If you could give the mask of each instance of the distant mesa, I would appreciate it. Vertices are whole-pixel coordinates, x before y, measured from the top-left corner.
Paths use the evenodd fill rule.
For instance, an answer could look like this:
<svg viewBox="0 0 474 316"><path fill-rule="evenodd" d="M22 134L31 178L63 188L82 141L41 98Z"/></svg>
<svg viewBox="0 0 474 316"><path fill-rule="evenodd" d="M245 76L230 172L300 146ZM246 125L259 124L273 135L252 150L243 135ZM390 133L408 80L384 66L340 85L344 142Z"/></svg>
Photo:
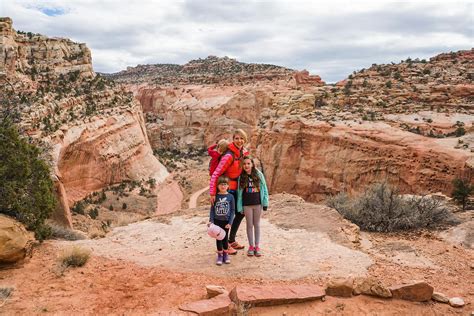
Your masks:
<svg viewBox="0 0 474 316"><path fill-rule="evenodd" d="M127 67L126 70L111 74L102 74L118 82L138 82L160 84L209 84L224 83L235 84L259 81L288 80L295 78L298 84L304 84L323 85L324 83L319 76L311 76L307 70L299 72L293 69L270 64L246 63L240 62L233 58L227 57L219 57L210 55L206 58L200 58L190 61L183 65L169 64L138 65L135 67Z"/></svg>

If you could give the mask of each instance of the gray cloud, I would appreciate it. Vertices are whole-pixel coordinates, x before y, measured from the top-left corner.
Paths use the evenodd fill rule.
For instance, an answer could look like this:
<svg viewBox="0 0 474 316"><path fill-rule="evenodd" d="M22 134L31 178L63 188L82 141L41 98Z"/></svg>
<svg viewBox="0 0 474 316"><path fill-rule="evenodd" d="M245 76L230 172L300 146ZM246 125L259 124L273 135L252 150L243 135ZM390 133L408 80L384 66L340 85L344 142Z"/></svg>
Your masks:
<svg viewBox="0 0 474 316"><path fill-rule="evenodd" d="M301 0L289 2L281 0L268 1L250 0L236 1L172 0L152 1L70 0L66 2L58 0L44 0L39 7L35 0L12 0L2 4L2 15L13 17L15 29L42 33L49 36L67 37L80 42L85 42L91 48L95 70L105 72L115 72L136 64L157 63L176 63L183 64L192 59L201 58L211 55L230 56L244 62L272 63L296 69L306 69L329 82L341 80L354 70L367 67L374 63L398 62L409 57L427 58L442 52L471 48L473 41L473 3L469 1L447 3L426 1L420 3L381 1L376 3L361 1L354 4L348 1L314 2ZM60 12L49 17L45 12Z"/></svg>

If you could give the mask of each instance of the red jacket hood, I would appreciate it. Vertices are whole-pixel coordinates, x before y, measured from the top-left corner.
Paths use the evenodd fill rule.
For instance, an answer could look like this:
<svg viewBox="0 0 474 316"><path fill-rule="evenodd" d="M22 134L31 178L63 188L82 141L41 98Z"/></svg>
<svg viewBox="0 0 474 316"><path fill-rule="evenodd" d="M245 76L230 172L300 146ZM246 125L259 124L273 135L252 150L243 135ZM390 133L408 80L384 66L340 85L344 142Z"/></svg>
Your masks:
<svg viewBox="0 0 474 316"><path fill-rule="evenodd" d="M240 156L241 150L244 155L246 151L242 146L242 149L238 149L236 145L233 142L228 145L228 150L231 150L234 154L236 158L239 158Z"/></svg>

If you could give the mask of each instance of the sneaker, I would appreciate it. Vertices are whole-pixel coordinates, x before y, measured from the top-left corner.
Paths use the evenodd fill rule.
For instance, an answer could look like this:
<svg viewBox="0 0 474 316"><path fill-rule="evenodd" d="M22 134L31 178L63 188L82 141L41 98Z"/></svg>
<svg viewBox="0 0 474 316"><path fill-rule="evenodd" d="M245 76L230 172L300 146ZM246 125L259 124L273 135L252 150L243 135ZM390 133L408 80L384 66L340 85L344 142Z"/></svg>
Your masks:
<svg viewBox="0 0 474 316"><path fill-rule="evenodd" d="M249 246L249 248L247 252L247 256L254 256L255 252L255 248L253 246Z"/></svg>
<svg viewBox="0 0 474 316"><path fill-rule="evenodd" d="M227 251L228 254L231 255L235 255L237 254L237 250L236 250L232 247L229 245L229 247Z"/></svg>
<svg viewBox="0 0 474 316"><path fill-rule="evenodd" d="M237 249L243 249L246 247L242 245L241 246L238 242L234 241L236 242L232 242L230 245L232 248Z"/></svg>
<svg viewBox="0 0 474 316"><path fill-rule="evenodd" d="M223 260L223 253L218 253L217 259L216 261L216 265L220 266L221 264L222 266Z"/></svg>
<svg viewBox="0 0 474 316"><path fill-rule="evenodd" d="M257 258L258 257L262 256L261 250L258 246L256 247L255 248L254 254Z"/></svg>
<svg viewBox="0 0 474 316"><path fill-rule="evenodd" d="M225 251L224 250L223 257L223 262L226 264L230 264L230 259L229 254Z"/></svg>

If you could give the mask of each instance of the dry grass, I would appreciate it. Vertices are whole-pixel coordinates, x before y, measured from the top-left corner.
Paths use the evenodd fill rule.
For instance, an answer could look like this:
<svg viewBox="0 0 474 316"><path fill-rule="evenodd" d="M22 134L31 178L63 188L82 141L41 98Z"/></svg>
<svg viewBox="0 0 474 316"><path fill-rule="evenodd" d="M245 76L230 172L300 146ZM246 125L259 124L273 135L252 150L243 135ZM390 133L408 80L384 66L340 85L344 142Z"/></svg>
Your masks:
<svg viewBox="0 0 474 316"><path fill-rule="evenodd" d="M0 288L0 300L2 300L0 303L0 307L1 307L5 304L12 294L14 289L15 288L9 287L4 287Z"/></svg>
<svg viewBox="0 0 474 316"><path fill-rule="evenodd" d="M48 225L51 229L52 237L55 238L63 239L72 241L85 239L84 235L78 232L62 226L53 223L49 223Z"/></svg>
<svg viewBox="0 0 474 316"><path fill-rule="evenodd" d="M88 249L83 248L76 246L75 245L74 247L64 250L62 254L59 258L60 262L63 267L80 267L84 265L88 260L90 256L91 251Z"/></svg>

